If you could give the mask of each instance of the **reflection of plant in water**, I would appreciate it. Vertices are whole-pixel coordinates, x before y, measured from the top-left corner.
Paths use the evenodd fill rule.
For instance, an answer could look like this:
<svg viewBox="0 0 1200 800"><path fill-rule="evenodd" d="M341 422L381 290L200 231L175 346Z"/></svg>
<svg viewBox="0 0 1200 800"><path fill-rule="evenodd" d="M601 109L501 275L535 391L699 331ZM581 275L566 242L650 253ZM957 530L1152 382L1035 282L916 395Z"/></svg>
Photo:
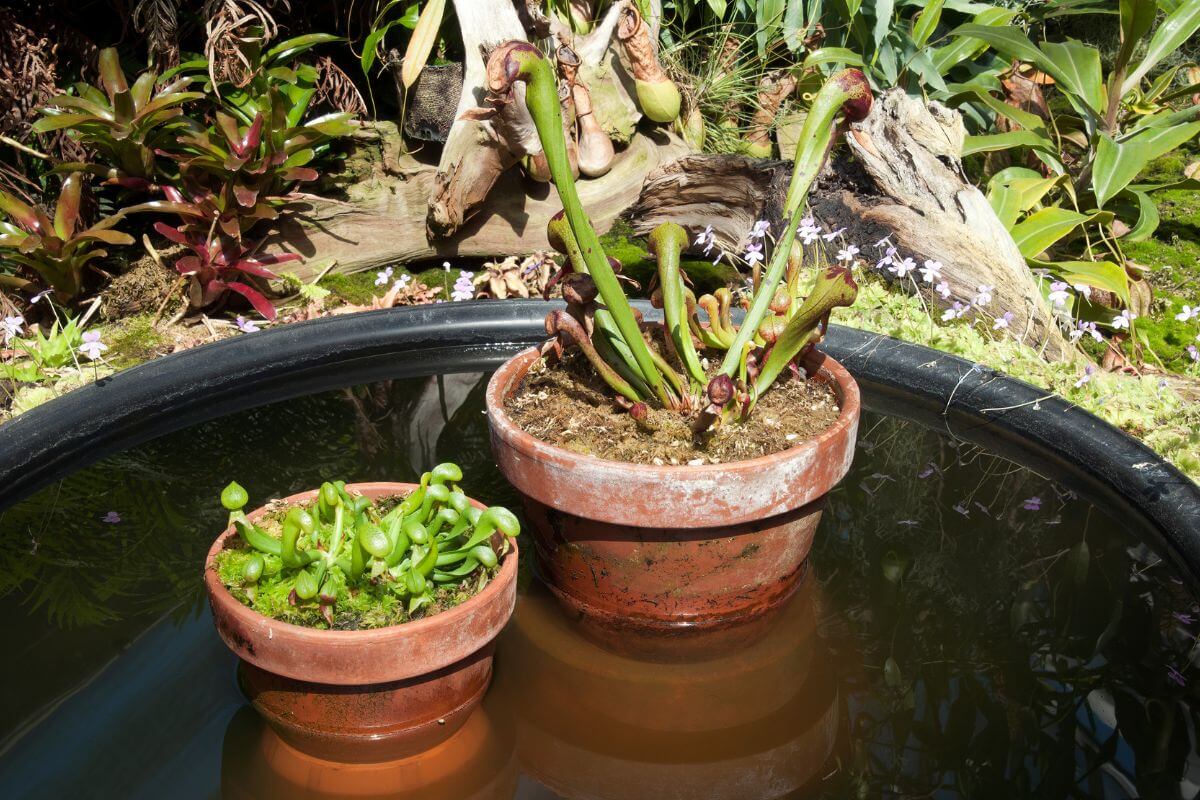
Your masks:
<svg viewBox="0 0 1200 800"><path fill-rule="evenodd" d="M942 441L940 456L925 464L933 435L889 419L863 436L876 442L868 476L861 467L830 502L830 515L842 529L819 539L816 560L826 594L842 621L827 625L835 647L866 666L865 676L844 678L843 693L848 697L852 758L830 783L829 796L992 796L1001 785L1005 796L1175 796L1186 771L1197 721L1184 674L1193 642L1187 595L1165 575L1157 557L1144 547L1130 548L1128 536L1067 493L1035 475L975 449ZM855 511L847 524L838 508L852 504Z"/></svg>

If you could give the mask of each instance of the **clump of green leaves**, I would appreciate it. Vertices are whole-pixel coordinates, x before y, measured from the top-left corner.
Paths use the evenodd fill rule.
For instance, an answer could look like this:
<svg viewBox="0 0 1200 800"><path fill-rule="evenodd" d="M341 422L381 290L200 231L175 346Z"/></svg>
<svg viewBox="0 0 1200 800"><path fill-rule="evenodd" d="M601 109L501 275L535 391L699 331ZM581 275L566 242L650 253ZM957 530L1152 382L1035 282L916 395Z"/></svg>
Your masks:
<svg viewBox="0 0 1200 800"><path fill-rule="evenodd" d="M267 515L256 525L243 512L249 496L237 482L230 483L220 496L244 547L224 550L215 561L219 576L236 598L263 614L289 622L320 627L382 627L447 608L476 594L490 579L520 528L516 517L504 507L476 508L456 484L463 476L457 464L445 463L424 474L417 489L403 498L376 501L348 490L343 481L323 482L315 501Z"/></svg>

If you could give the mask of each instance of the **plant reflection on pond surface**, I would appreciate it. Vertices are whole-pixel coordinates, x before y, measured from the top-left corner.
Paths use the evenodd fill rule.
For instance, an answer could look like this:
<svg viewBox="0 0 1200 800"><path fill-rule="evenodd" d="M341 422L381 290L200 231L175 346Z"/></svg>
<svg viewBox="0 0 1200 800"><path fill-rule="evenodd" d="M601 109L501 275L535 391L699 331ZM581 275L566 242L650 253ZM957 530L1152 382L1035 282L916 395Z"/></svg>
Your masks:
<svg viewBox="0 0 1200 800"><path fill-rule="evenodd" d="M460 797L613 797L937 796L942 797L1192 796L1200 782L1191 664L1199 615L1194 597L1133 523L1115 519L1053 482L972 446L895 418L868 396L855 468L829 499L803 588L762 641L694 664L651 664L609 654L580 638L539 588L526 557L518 614L500 642L493 690L459 743L460 762L433 754L401 764L355 768L299 762L243 711L228 662L202 614L200 564L224 520L212 501L233 469L256 497L289 495L336 473L347 480L411 480L438 461L456 460L470 480L464 491L489 503L519 505L491 462L480 376L450 375L372 385L294 400L194 427L114 457L41 492L0 517L0 598L13 647L1 674L0 782L18 796L155 794L151 780L187 780L185 793L266 796L318 792ZM47 754L67 734L84 748L67 764ZM199 754L187 771L171 760L180 752ZM147 758L164 764L137 784Z"/></svg>

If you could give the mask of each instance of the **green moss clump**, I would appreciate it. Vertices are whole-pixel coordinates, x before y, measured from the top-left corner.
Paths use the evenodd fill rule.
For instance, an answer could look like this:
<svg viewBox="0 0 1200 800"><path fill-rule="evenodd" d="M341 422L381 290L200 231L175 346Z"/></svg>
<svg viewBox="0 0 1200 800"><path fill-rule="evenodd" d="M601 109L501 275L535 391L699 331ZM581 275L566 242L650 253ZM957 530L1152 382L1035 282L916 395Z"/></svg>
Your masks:
<svg viewBox="0 0 1200 800"><path fill-rule="evenodd" d="M346 304L357 305L365 305L370 303L372 297L382 294L388 287L375 286L376 274L373 270L353 273L331 273L322 278L318 285L328 290L338 299ZM403 272L396 272L394 278L398 279Z"/></svg>
<svg viewBox="0 0 1200 800"><path fill-rule="evenodd" d="M618 219L607 233L600 237L601 244L607 254L621 262L624 274L639 282L645 289L658 268L644 240L636 236L632 228L626 220ZM681 268L691 282L693 290L697 296L740 281L740 277L735 267L723 261L714 265L710 260L682 258L680 264Z"/></svg>
<svg viewBox="0 0 1200 800"><path fill-rule="evenodd" d="M104 340L109 346L107 357L117 368L125 368L149 360L170 350L171 345L167 338L159 331L150 315L144 314L126 318L104 330Z"/></svg>

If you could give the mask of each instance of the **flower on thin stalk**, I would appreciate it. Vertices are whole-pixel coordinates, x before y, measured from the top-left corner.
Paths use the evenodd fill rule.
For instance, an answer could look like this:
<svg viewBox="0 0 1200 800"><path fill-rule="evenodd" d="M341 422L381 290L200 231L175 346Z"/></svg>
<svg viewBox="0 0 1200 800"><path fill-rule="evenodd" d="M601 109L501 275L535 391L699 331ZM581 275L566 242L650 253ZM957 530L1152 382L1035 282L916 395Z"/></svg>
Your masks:
<svg viewBox="0 0 1200 800"><path fill-rule="evenodd" d="M887 248L891 249L890 235L884 237L880 240L876 242L874 246L877 248Z"/></svg>
<svg viewBox="0 0 1200 800"><path fill-rule="evenodd" d="M19 336L23 330L25 325L25 320L23 316L19 315L12 315L4 318L2 323L4 339L4 344L7 345L15 337Z"/></svg>
<svg viewBox="0 0 1200 800"><path fill-rule="evenodd" d="M750 232L749 237L752 240L764 238L769 232L770 225L767 220L757 220L754 224Z"/></svg>
<svg viewBox="0 0 1200 800"><path fill-rule="evenodd" d="M404 274L394 282L391 288L392 291L399 291L405 288L412 280L412 276L409 274Z"/></svg>
<svg viewBox="0 0 1200 800"><path fill-rule="evenodd" d="M1007 329L1015 315L1010 311L1006 311L1002 316L995 319L993 325L993 330Z"/></svg>
<svg viewBox="0 0 1200 800"><path fill-rule="evenodd" d="M1040 511L1042 506L1042 498L1039 496L1032 496L1024 500L1022 506L1023 509L1029 511Z"/></svg>
<svg viewBox="0 0 1200 800"><path fill-rule="evenodd" d="M51 289L47 289L31 297L30 301L32 304L36 304L51 294L52 294L53 290Z"/></svg>
<svg viewBox="0 0 1200 800"><path fill-rule="evenodd" d="M943 280L936 285L933 289L944 299L949 299L951 292L948 282Z"/></svg>
<svg viewBox="0 0 1200 800"><path fill-rule="evenodd" d="M473 299L474 295L473 273L466 271L460 271L460 274L454 285L451 297L452 301L461 301Z"/></svg>
<svg viewBox="0 0 1200 800"><path fill-rule="evenodd" d="M759 243L752 243L747 246L746 251L744 255L744 259L748 265L752 266L757 263L762 262L764 258L762 251L762 245Z"/></svg>
<svg viewBox="0 0 1200 800"><path fill-rule="evenodd" d="M1074 384L1074 388L1081 388L1086 384L1090 382L1092 375L1095 371L1095 367L1090 364L1085 367L1084 373Z"/></svg>
<svg viewBox="0 0 1200 800"><path fill-rule="evenodd" d="M977 294L973 302L977 307L985 307L992 301L992 293L995 287L990 285L979 285Z"/></svg>
<svg viewBox="0 0 1200 800"><path fill-rule="evenodd" d="M108 511L101 520L103 522L109 524L118 524L123 520L117 511Z"/></svg>
<svg viewBox="0 0 1200 800"><path fill-rule="evenodd" d="M920 270L919 269L923 283L934 283L941 280L941 271L943 267L940 261L926 259Z"/></svg>
<svg viewBox="0 0 1200 800"><path fill-rule="evenodd" d="M1181 312L1175 315L1175 319L1181 322L1186 322L1195 318L1200 317L1200 306L1194 307L1184 304Z"/></svg>
<svg viewBox="0 0 1200 800"><path fill-rule="evenodd" d="M1195 345L1189 344L1185 349L1187 353L1193 362L1200 363L1200 350Z"/></svg>
<svg viewBox="0 0 1200 800"><path fill-rule="evenodd" d="M893 265L888 267L888 271L893 273L899 278L903 279L910 273L916 269L916 264L914 260L908 256L899 261L893 260Z"/></svg>
<svg viewBox="0 0 1200 800"><path fill-rule="evenodd" d="M846 230L846 227L842 227L824 234L823 238L827 241L832 241L843 234Z"/></svg>
<svg viewBox="0 0 1200 800"><path fill-rule="evenodd" d="M378 272L375 282L374 282L376 286L382 286L388 283L391 279L394 272L393 267L389 266L385 270Z"/></svg>
<svg viewBox="0 0 1200 800"><path fill-rule="evenodd" d="M965 305L960 302L955 301L952 306L943 312L941 319L947 322L956 319L962 318L970 309L970 305Z"/></svg>
<svg viewBox="0 0 1200 800"><path fill-rule="evenodd" d="M1185 625L1191 625L1195 620L1191 613L1173 612L1172 615L1176 620Z"/></svg>
<svg viewBox="0 0 1200 800"><path fill-rule="evenodd" d="M882 269L895 263L895 259L897 255L897 251L895 247L891 247L889 246L885 252L884 256L876 263L875 268L878 269Z"/></svg>
<svg viewBox="0 0 1200 800"><path fill-rule="evenodd" d="M1078 342L1082 338L1084 334L1088 334L1097 342L1103 341L1103 336L1100 332L1095 322L1085 322L1081 320L1077 322L1076 329L1069 332L1069 337L1072 343Z"/></svg>
<svg viewBox="0 0 1200 800"><path fill-rule="evenodd" d="M442 265L445 272L449 272L451 268L451 265L449 261L444 261Z"/></svg>
<svg viewBox="0 0 1200 800"><path fill-rule="evenodd" d="M235 324L239 330L245 333L251 333L259 331L260 329L255 323L255 322L239 315L236 319Z"/></svg>
<svg viewBox="0 0 1200 800"><path fill-rule="evenodd" d="M931 463L929 463L916 475L920 479L925 479L932 475L935 470L935 466Z"/></svg>
<svg viewBox="0 0 1200 800"><path fill-rule="evenodd" d="M1050 290L1048 297L1055 307L1063 307L1070 297L1067 283L1060 281L1055 281L1050 284Z"/></svg>
<svg viewBox="0 0 1200 800"><path fill-rule="evenodd" d="M853 262L860 251L858 247L852 244L850 244L838 251L836 258L840 261Z"/></svg>
<svg viewBox="0 0 1200 800"><path fill-rule="evenodd" d="M107 345L100 341L100 332L90 331L83 334L83 343L79 346L78 350L90 360L94 361L100 358L102 353L109 348Z"/></svg>
<svg viewBox="0 0 1200 800"><path fill-rule="evenodd" d="M1137 318L1137 315L1128 309L1123 309L1121 313L1113 318L1110 324L1113 328L1118 330L1123 329L1129 329L1131 322Z"/></svg>
<svg viewBox="0 0 1200 800"><path fill-rule="evenodd" d="M715 236L712 225L707 225L703 231L699 234L695 240L695 246L699 247L703 246L705 256L710 253L715 244Z"/></svg>
<svg viewBox="0 0 1200 800"><path fill-rule="evenodd" d="M816 226L814 218L810 216L802 219L800 225L797 231L797 235L800 236L804 245L813 245L821 236L820 229Z"/></svg>

